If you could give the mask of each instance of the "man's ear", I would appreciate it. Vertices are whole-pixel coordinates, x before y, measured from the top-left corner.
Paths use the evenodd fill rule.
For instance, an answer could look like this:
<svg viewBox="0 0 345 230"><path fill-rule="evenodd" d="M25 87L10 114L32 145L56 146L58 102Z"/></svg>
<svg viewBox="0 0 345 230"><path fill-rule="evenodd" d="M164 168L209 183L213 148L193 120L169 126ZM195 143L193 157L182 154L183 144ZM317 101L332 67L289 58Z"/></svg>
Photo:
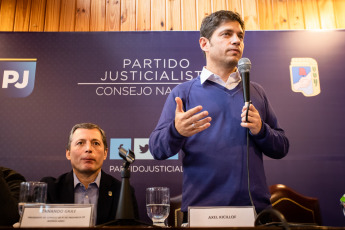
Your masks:
<svg viewBox="0 0 345 230"><path fill-rule="evenodd" d="M108 149L105 149L104 154L104 158L102 159L106 160L108 151Z"/></svg>
<svg viewBox="0 0 345 230"><path fill-rule="evenodd" d="M205 52L207 52L209 49L210 44L208 39L204 37L201 37L199 40L200 48Z"/></svg>
<svg viewBox="0 0 345 230"><path fill-rule="evenodd" d="M66 158L69 160L71 160L70 151L68 150L66 150Z"/></svg>

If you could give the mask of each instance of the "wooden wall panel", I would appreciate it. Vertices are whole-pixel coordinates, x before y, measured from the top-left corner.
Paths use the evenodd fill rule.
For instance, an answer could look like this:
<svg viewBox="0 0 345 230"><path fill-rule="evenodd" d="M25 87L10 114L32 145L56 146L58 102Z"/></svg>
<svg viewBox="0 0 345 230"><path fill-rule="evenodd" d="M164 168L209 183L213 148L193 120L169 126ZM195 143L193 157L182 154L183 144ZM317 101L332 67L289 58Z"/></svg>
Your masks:
<svg viewBox="0 0 345 230"><path fill-rule="evenodd" d="M61 11L60 16L59 31L64 32L76 31L75 30L75 17L76 1L74 0L61 0Z"/></svg>
<svg viewBox="0 0 345 230"><path fill-rule="evenodd" d="M46 0L32 0L31 10L29 27L29 31L31 32L35 32L44 31L45 12L46 10Z"/></svg>
<svg viewBox="0 0 345 230"><path fill-rule="evenodd" d="M218 11L221 10L226 10L228 9L227 5L228 5L226 0L213 0L212 3L212 12Z"/></svg>
<svg viewBox="0 0 345 230"><path fill-rule="evenodd" d="M198 0L196 5L197 13L197 28L200 28L201 23L204 17L205 17L211 14L212 12L211 4L211 0Z"/></svg>
<svg viewBox="0 0 345 230"><path fill-rule="evenodd" d="M306 29L319 29L321 28L320 25L317 0L309 0L307 1L302 1L303 8L304 12L305 20L305 25Z"/></svg>
<svg viewBox="0 0 345 230"><path fill-rule="evenodd" d="M51 31L51 32L55 31L59 31L60 13L61 4L61 0L48 0L46 6L45 18L45 22L44 31L48 32Z"/></svg>
<svg viewBox="0 0 345 230"><path fill-rule="evenodd" d="M345 1L343 0L333 0L334 13L335 17L336 25L337 28L345 28L345 13L344 15L345 9Z"/></svg>
<svg viewBox="0 0 345 230"><path fill-rule="evenodd" d="M167 10L166 12L167 16L166 18L167 30L175 30L177 31L182 30L181 17L181 0L167 0Z"/></svg>
<svg viewBox="0 0 345 230"><path fill-rule="evenodd" d="M0 31L13 31L14 27L14 23L16 4L16 0L2 0L1 4L0 13Z"/></svg>
<svg viewBox="0 0 345 230"><path fill-rule="evenodd" d="M122 0L121 3L121 31L135 31L136 29L136 2L133 0Z"/></svg>
<svg viewBox="0 0 345 230"><path fill-rule="evenodd" d="M303 10L302 4L302 0L288 0L287 4L288 8L288 12L289 28L292 29L305 29L304 15Z"/></svg>
<svg viewBox="0 0 345 230"><path fill-rule="evenodd" d="M106 10L106 0L91 0L91 5L90 10L91 8L90 23L90 31L105 31Z"/></svg>
<svg viewBox="0 0 345 230"><path fill-rule="evenodd" d="M242 2L243 13L242 14L243 17L245 22L246 30L258 30L260 29L259 22L257 2L256 0L246 0Z"/></svg>
<svg viewBox="0 0 345 230"><path fill-rule="evenodd" d="M274 29L277 30L285 30L289 29L288 18L287 8L287 4L286 0L280 0L278 1L273 1L273 10L272 10L274 25Z"/></svg>
<svg viewBox="0 0 345 230"><path fill-rule="evenodd" d="M182 1L181 4L182 25L182 30L186 31L191 30L198 30L197 23L197 17L196 4L195 0L180 0Z"/></svg>
<svg viewBox="0 0 345 230"><path fill-rule="evenodd" d="M273 30L275 27L273 18L272 7L272 1L270 0L258 0L259 10L259 17L260 29L271 30Z"/></svg>
<svg viewBox="0 0 345 230"><path fill-rule="evenodd" d="M136 30L139 31L150 31L151 29L151 0L137 0L137 13L136 17L137 19L137 23Z"/></svg>
<svg viewBox="0 0 345 230"><path fill-rule="evenodd" d="M106 21L105 30L108 31L120 31L120 27L121 19L120 14L121 16L121 1L117 0L107 0L106 3Z"/></svg>
<svg viewBox="0 0 345 230"><path fill-rule="evenodd" d="M27 32L29 30L29 26L31 9L31 5L32 1L30 0L17 0L16 7L15 15L14 30L15 31Z"/></svg>
<svg viewBox="0 0 345 230"><path fill-rule="evenodd" d="M159 31L166 30L166 1L164 0L151 0L151 30L154 31Z"/></svg>
<svg viewBox="0 0 345 230"><path fill-rule="evenodd" d="M242 2L241 0L229 0L227 1L228 9L229 10L236 12L238 12L243 18Z"/></svg>
<svg viewBox="0 0 345 230"><path fill-rule="evenodd" d="M90 31L90 16L91 0L77 0L76 5L76 16L75 31Z"/></svg>
<svg viewBox="0 0 345 230"><path fill-rule="evenodd" d="M335 17L334 16L333 3L332 1L324 0L318 0L318 6L320 17L321 29L335 29L336 27Z"/></svg>
<svg viewBox="0 0 345 230"><path fill-rule="evenodd" d="M0 31L120 31L183 30L199 30L202 19L207 15L218 10L226 9L235 11L240 13L246 24L246 30L276 30L299 29L345 29L345 0L0 0Z"/></svg>

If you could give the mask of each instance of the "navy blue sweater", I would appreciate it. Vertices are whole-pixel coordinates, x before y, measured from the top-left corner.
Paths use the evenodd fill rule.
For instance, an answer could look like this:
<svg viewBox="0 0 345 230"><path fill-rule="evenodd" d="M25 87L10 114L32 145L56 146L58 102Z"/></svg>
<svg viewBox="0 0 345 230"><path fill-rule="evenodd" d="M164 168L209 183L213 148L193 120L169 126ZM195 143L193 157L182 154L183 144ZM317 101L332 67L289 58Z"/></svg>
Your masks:
<svg viewBox="0 0 345 230"><path fill-rule="evenodd" d="M183 178L182 211L188 211L188 206L246 206L251 205L248 190L247 155L246 128L241 127L241 112L244 104L243 97L243 89L241 83L231 90L208 80L203 84L200 83L200 77L176 86L168 97L163 109L159 122L150 137L149 146L154 159L163 160L181 152L183 157ZM250 188L255 208L259 212L270 206L270 195L267 184L263 164L263 154L274 159L281 159L288 153L289 141L280 127L274 112L261 86L252 82L250 88L252 102L260 114L262 121L262 130L256 135L250 135L249 153ZM185 111L199 105L209 112L209 116L212 117L211 126L205 130L188 138L179 134L174 125L175 112L176 106L175 97L181 97Z"/></svg>

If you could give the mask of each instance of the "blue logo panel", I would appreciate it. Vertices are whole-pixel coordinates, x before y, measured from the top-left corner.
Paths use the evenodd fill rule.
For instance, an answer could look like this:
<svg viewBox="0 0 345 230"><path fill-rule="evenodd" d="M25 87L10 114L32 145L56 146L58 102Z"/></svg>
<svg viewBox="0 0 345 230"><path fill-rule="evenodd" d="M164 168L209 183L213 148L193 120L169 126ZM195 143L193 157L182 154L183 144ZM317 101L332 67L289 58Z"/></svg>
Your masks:
<svg viewBox="0 0 345 230"><path fill-rule="evenodd" d="M131 138L111 138L110 141L110 150L109 159L122 160L122 159L119 155L119 151L118 149L121 144L123 148L127 150L130 149L131 149L131 145L132 143Z"/></svg>
<svg viewBox="0 0 345 230"><path fill-rule="evenodd" d="M0 74L1 78L0 79L1 87L0 96L20 98L29 96L32 92L34 88L36 68L36 63L37 59L0 59Z"/></svg>
<svg viewBox="0 0 345 230"><path fill-rule="evenodd" d="M148 146L149 140L149 138L135 138L134 141L134 150L133 150L136 156L136 160L140 159L141 160L152 160L154 159L149 150L149 144Z"/></svg>
<svg viewBox="0 0 345 230"><path fill-rule="evenodd" d="M136 161L137 160L154 160L154 159L149 150L148 143L149 139L147 138L134 138L134 147L132 148L132 138L111 138L110 141L110 148L109 159L116 160L122 160L122 159L119 155L119 153L118 149L121 144L123 148L127 150L131 149L135 154ZM170 160L178 160L178 154L177 154L167 159Z"/></svg>

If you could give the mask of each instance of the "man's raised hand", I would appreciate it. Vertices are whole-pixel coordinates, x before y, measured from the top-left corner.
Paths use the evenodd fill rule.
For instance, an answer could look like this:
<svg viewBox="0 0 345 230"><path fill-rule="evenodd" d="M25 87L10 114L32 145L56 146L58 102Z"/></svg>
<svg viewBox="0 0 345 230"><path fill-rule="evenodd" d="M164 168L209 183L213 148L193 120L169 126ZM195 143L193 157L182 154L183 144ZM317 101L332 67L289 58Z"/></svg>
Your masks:
<svg viewBox="0 0 345 230"><path fill-rule="evenodd" d="M202 111L202 106L197 106L185 112L183 109L183 103L181 99L182 98L176 97L175 99L176 103L175 120L175 127L176 129L182 136L189 137L206 129L211 126L210 125L211 117L207 117L208 115L208 111Z"/></svg>

